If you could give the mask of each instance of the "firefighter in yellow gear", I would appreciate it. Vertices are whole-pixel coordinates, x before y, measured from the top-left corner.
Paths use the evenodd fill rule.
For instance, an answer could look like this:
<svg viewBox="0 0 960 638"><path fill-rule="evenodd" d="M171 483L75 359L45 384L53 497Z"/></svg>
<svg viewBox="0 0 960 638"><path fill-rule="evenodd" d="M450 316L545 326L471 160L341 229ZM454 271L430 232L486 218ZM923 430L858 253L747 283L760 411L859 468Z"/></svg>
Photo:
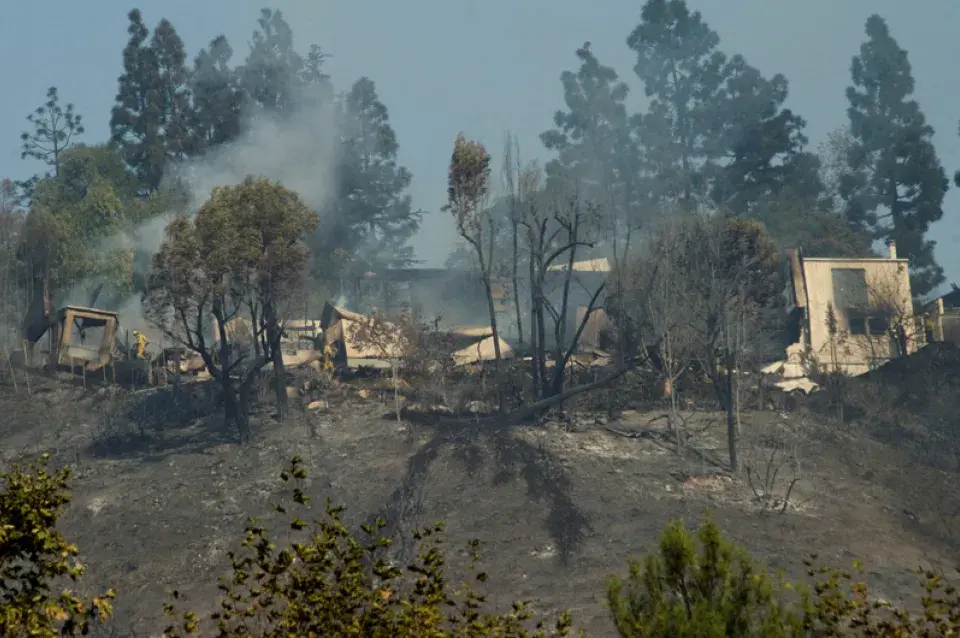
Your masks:
<svg viewBox="0 0 960 638"><path fill-rule="evenodd" d="M139 359L146 359L146 347L148 343L147 337L137 330L133 330L133 335L136 340L136 357Z"/></svg>
<svg viewBox="0 0 960 638"><path fill-rule="evenodd" d="M324 346L322 352L322 366L324 371L328 371L333 369L333 359L337 353L334 344L331 342L327 342Z"/></svg>

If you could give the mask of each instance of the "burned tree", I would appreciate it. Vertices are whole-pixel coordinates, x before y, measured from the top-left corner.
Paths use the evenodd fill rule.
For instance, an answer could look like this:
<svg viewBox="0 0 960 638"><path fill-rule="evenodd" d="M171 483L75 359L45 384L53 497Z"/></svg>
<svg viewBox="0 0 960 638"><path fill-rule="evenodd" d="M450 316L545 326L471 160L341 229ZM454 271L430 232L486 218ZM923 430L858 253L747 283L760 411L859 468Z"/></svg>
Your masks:
<svg viewBox="0 0 960 638"><path fill-rule="evenodd" d="M715 390L719 401L727 416L728 444L731 468L736 472L739 468L738 449L740 398L739 381L743 374L745 357L751 350L751 342L766 318L781 289L779 274L779 257L776 247L760 223L724 216L693 218L689 223L689 229L682 253L689 279L690 293L700 299L703 311L693 317L702 342L701 363Z"/></svg>
<svg viewBox="0 0 960 638"><path fill-rule="evenodd" d="M496 229L496 223L488 207L491 170L491 157L481 143L468 140L460 133L455 142L448 172L448 202L444 209L452 213L460 236L472 247L476 254L482 283L486 294L490 324L494 346L496 368L499 373L502 357L492 283Z"/></svg>
<svg viewBox="0 0 960 638"><path fill-rule="evenodd" d="M200 355L208 371L220 383L226 408L226 419L237 426L241 440L249 439L249 405L250 391L267 361L274 361L278 403L286 399L280 345L283 305L300 283L307 264L308 253L301 240L315 228L318 219L294 193L274 182L250 178L233 187L218 187L192 220L181 216L168 226L161 248L153 259L145 302L146 314L167 336ZM233 347L231 333L235 321L245 321L244 315L255 307L260 311L250 318L255 339L265 346L255 352Z"/></svg>
<svg viewBox="0 0 960 638"><path fill-rule="evenodd" d="M582 334L604 291L605 283L601 283L592 291L584 316L577 322L572 336L568 330L571 323L569 314L571 291L575 284L578 249L591 248L593 244L585 239L591 224L594 208L582 200L578 192L571 190L563 192L545 193L528 204L522 222L525 232L528 251L531 313L530 320L533 354L532 369L536 399L545 399L559 395L563 392L567 366L580 341ZM553 346L553 366L548 372L547 317L551 322ZM549 293L559 289L560 299L551 301ZM536 176L527 176L528 181L536 183Z"/></svg>
<svg viewBox="0 0 960 638"><path fill-rule="evenodd" d="M521 223L523 206L529 195L526 188L528 180L524 180L524 171L519 156L519 146L515 135L508 133L506 138L502 174L507 193L507 201L509 209L509 215L511 246L511 261L510 265L512 293L517 326L517 339L520 344L524 343L522 308L520 299Z"/></svg>
<svg viewBox="0 0 960 638"><path fill-rule="evenodd" d="M618 283L612 310L619 329L624 336L623 343L634 348L634 352L621 354L634 356L639 352L649 361L660 380L663 398L670 402L669 425L676 439L678 450L683 444L679 418L680 405L676 385L697 359L701 351L695 320L703 314L703 300L693 292L684 253L687 228L683 220L667 220L654 229L638 254L618 268L612 277Z"/></svg>

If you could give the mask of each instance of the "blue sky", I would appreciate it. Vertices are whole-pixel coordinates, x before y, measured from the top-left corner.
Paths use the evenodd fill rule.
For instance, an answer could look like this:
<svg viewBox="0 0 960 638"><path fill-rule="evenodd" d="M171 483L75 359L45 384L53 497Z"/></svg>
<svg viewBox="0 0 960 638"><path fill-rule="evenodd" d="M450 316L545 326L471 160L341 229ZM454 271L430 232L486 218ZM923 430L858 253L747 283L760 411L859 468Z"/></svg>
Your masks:
<svg viewBox="0 0 960 638"><path fill-rule="evenodd" d="M268 6L281 9L293 26L300 50L315 42L333 55L328 68L341 88L364 74L375 81L399 137L401 161L414 173L413 196L417 207L437 212L445 195L445 169L453 139L459 131L484 141L495 155L508 128L518 135L525 160L545 157L537 135L551 125L552 112L562 106L561 71L576 67L575 49L588 40L601 61L614 66L640 96L625 39L639 19L642 0L606 0L597 4L564 0L409 0L400 3L366 0L276 0ZM937 133L935 142L948 174L960 167L960 89L952 64L960 59L960 1L928 0L918 4L899 0L689 0L721 36L723 51L742 54L767 75L782 71L792 83L789 105L808 120L808 133L814 145L846 120L844 90L849 82L849 63L862 41L864 20L874 11L885 17L899 43L908 50L917 83L916 96ZM25 116L42 102L47 86L55 85L85 118L87 142L105 140L126 34L126 13L135 5L115 0L30 2L12 0L5 3L0 29L0 60L4 60L5 88L0 105L0 176L24 177L39 168L19 158L19 134L25 127ZM191 58L217 34L226 34L241 60L264 0L156 0L138 5L151 27L163 16L171 20L187 44ZM932 231L949 281L960 281L960 193L950 190L943 219ZM415 244L422 259L441 263L454 237L452 223L441 213L431 211Z"/></svg>

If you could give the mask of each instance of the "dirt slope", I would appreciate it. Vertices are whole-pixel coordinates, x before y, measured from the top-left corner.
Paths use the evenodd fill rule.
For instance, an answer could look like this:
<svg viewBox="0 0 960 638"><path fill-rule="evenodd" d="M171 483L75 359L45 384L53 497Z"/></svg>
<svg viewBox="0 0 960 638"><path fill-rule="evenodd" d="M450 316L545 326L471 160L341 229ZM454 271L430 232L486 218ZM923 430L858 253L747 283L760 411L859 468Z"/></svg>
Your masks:
<svg viewBox="0 0 960 638"><path fill-rule="evenodd" d="M658 438L625 438L596 426L499 429L474 423L431 425L400 424L381 403L352 398L279 425L261 415L254 443L237 447L201 387L177 399L170 392L129 394L81 389L34 377L29 394L21 377L16 393L7 378L0 388L2 462L21 454L52 450L58 462L75 465L74 502L63 524L89 561L89 584L115 586L119 592L117 625L147 635L161 626L163 594L175 586L201 611L212 607L228 549L235 547L248 514L270 520L271 505L279 498L277 473L293 453L304 458L311 477L308 491L318 503L328 496L349 506L348 519L357 522L380 512L408 528L441 520L447 522L449 546L457 548L470 538L481 538L495 602L532 596L542 610L569 608L593 635L611 635L601 598L606 577L625 568L626 557L653 550L659 531L669 519L680 516L695 524L707 508L728 533L773 565L799 574L801 558L813 551L841 566L860 556L871 570L879 595L896 600L915 587L907 570L920 564L944 565L960 559L934 506L931 486L960 485L957 475L924 467L885 446L855 433L803 422L801 478L792 497L803 505L782 515L759 515L753 491L693 454L683 460ZM756 452L767 434L795 424L800 417L758 412L744 417L745 445ZM713 414L690 415L690 430L705 431L692 443L710 457L723 458L720 420ZM663 427L658 414L627 412L621 422L607 424L623 431ZM751 464L764 455L746 455Z"/></svg>

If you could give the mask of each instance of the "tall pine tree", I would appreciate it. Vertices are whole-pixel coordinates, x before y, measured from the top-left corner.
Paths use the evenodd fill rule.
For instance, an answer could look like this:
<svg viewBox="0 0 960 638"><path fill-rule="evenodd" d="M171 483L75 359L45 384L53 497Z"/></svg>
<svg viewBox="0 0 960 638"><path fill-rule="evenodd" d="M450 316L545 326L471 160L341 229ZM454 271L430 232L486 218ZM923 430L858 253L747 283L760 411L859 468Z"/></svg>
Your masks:
<svg viewBox="0 0 960 638"><path fill-rule="evenodd" d="M720 152L717 139L718 113L723 111L721 93L728 69L727 56L719 50L719 37L704 20L700 12L691 12L683 0L647 0L641 11L641 22L628 37L627 44L637 55L634 71L643 84L645 94L651 100L648 113L635 117L635 123L652 173L657 174L655 195L661 200L685 202L708 193L709 179Z"/></svg>
<svg viewBox="0 0 960 638"><path fill-rule="evenodd" d="M237 73L229 64L234 52L224 35L213 39L207 48L200 51L195 61L191 79L193 106L191 114L191 124L194 146L191 150L193 155L198 155L237 138L240 133L244 97Z"/></svg>
<svg viewBox="0 0 960 638"><path fill-rule="evenodd" d="M641 213L649 209L641 205L640 196L643 187L636 141L630 128L625 105L629 87L619 79L615 69L601 64L586 42L576 53L581 65L576 72L564 71L561 75L567 111L558 110L553 117L555 128L541 134L541 140L547 149L556 152L556 157L547 164L548 186L574 181L585 196L599 207L608 226L606 236L612 238L614 256L620 256L622 247L616 244L618 239L628 237L629 229L639 224Z"/></svg>
<svg viewBox="0 0 960 638"><path fill-rule="evenodd" d="M279 10L262 9L258 24L259 28L252 36L250 52L243 66L238 70L243 88L252 105L275 114L289 114L297 105L298 97L297 93L305 68L303 59L294 49L294 37L292 29Z"/></svg>
<svg viewBox="0 0 960 638"><path fill-rule="evenodd" d="M50 87L46 93L47 100L32 113L26 117L34 131L24 131L21 135L22 146L21 159L31 158L37 159L52 168L54 177L59 174L60 162L63 152L69 149L84 132L81 115L77 114L72 103L61 106L57 87Z"/></svg>
<svg viewBox="0 0 960 638"><path fill-rule="evenodd" d="M759 214L761 208L773 202L788 200L811 210L815 210L823 193L823 186L819 174L819 158L807 150L808 139L803 131L807 122L784 106L788 93L788 80L779 73L769 80L765 78L740 55L731 58L724 73L727 77L714 117L718 125L718 150L721 154L715 182L712 189L714 200L720 206L736 214L750 216Z"/></svg>
<svg viewBox="0 0 960 638"><path fill-rule="evenodd" d="M932 142L933 128L928 124L917 102L912 98L914 83L907 54L893 38L885 21L878 15L871 15L866 22L867 39L851 64L852 84L847 90L850 131L854 141L848 155L850 172L843 177L841 188L847 218L853 227L871 234L874 239L895 240L899 256L910 259L912 290L917 298L930 294L944 280L943 271L934 258L935 242L925 236L931 224L942 218L942 205L949 183Z"/></svg>
<svg viewBox="0 0 960 638"><path fill-rule="evenodd" d="M130 39L123 53L124 72L118 79L119 86L110 121L111 141L118 147L123 158L140 179L142 190L149 193L158 189L168 161L182 159L191 149L189 76L186 66L186 56L183 42L170 22L161 19L148 42L149 32L138 9L134 9L128 14Z"/></svg>
<svg viewBox="0 0 960 638"><path fill-rule="evenodd" d="M398 143L386 107L379 98L374 82L367 78L360 78L342 98L342 118L341 133L343 137L337 170L339 196L334 208L335 228L323 231L327 236L321 258L339 249L354 257L356 264L363 269L406 266L413 262L412 249L408 243L419 227L422 211L413 209L411 198L407 192L412 179L411 173L397 162Z"/></svg>

